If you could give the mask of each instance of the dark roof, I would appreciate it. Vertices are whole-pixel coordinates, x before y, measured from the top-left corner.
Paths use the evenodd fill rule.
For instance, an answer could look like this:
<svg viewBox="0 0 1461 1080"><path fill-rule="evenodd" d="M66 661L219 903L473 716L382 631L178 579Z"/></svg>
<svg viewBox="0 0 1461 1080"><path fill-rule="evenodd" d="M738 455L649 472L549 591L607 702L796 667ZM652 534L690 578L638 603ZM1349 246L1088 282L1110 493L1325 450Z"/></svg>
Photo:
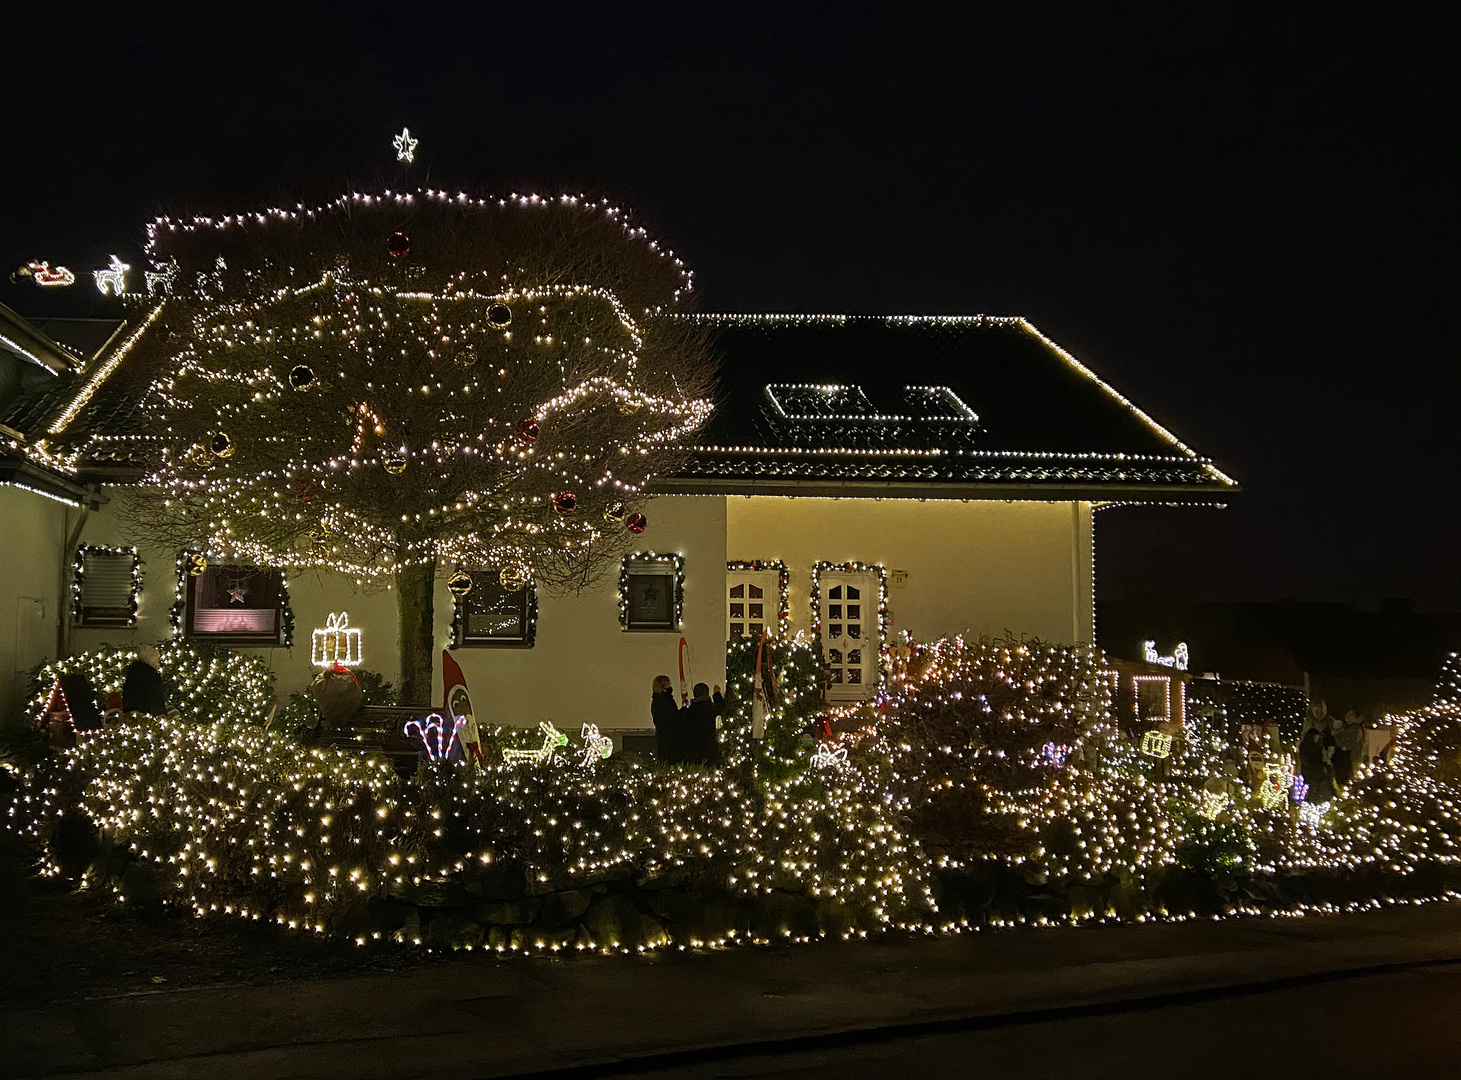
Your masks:
<svg viewBox="0 0 1461 1080"><path fill-rule="evenodd" d="M1128 499L1212 502L1236 491L1236 484L1021 318L978 317L707 315L694 318L707 329L721 363L718 407L686 466L660 490L823 491L828 494L876 494L882 484L897 486L887 494L974 497L986 485L998 485L1005 496Z"/></svg>
<svg viewBox="0 0 1461 1080"><path fill-rule="evenodd" d="M982 317L707 315L689 317L705 328L721 364L715 412L683 467L654 485L656 491L953 498L1010 498L1221 503L1237 485L1021 318ZM143 433L139 407L155 374L147 364L117 363L151 320L143 317L84 367L79 383L25 403L12 427L33 431L60 417L65 431L50 441L83 449L84 460L104 470L125 467Z"/></svg>
<svg viewBox="0 0 1461 1080"><path fill-rule="evenodd" d="M83 360L89 360L95 356L105 347L124 324L124 320L119 318L50 318L38 319L33 317L28 321L39 330L68 349Z"/></svg>

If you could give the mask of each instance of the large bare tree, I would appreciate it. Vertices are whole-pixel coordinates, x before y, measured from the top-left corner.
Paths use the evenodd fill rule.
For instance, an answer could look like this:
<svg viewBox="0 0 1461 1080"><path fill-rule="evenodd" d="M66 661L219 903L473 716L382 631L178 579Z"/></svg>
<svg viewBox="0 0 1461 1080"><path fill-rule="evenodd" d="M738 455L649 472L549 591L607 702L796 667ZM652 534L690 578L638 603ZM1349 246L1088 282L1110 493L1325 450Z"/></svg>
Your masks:
<svg viewBox="0 0 1461 1080"><path fill-rule="evenodd" d="M162 543L199 546L208 556L273 567L328 569L365 583L393 580L398 596L402 700L424 705L431 691L434 580L458 567L506 569L509 582L528 574L548 590L575 589L594 581L634 543L649 478L670 468L707 415L713 370L704 341L689 320L666 318L690 283L687 270L611 206L574 199L475 200L425 190L411 195L348 196L326 207L187 221L161 219L150 227L149 254L160 271L150 279L162 307L136 347L158 375L147 401L148 429L157 449L128 505L133 528Z"/></svg>

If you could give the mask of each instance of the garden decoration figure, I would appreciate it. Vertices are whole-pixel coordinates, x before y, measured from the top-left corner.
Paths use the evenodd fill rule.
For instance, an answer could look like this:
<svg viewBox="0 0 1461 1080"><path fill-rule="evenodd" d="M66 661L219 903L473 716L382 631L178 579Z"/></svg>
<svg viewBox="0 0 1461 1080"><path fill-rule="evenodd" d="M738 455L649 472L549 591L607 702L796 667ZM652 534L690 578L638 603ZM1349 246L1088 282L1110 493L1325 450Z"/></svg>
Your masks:
<svg viewBox="0 0 1461 1080"><path fill-rule="evenodd" d="M612 741L609 737L601 735L596 724L586 723L582 726L581 735L583 742L579 764L584 768L592 768L598 761L611 757L613 746Z"/></svg>
<svg viewBox="0 0 1461 1080"><path fill-rule="evenodd" d="M545 720L539 722L538 728L543 733L543 740L540 747L532 750L516 749L503 749L504 761L514 763L526 762L534 764L541 764L553 758L557 748L567 745L568 739L567 735L558 731L551 723Z"/></svg>
<svg viewBox="0 0 1461 1080"><path fill-rule="evenodd" d="M446 714L463 721L460 736L466 756L479 768L486 764L481 748L479 731L464 675L449 651L443 650L442 661L445 690L444 694Z"/></svg>
<svg viewBox="0 0 1461 1080"><path fill-rule="evenodd" d="M826 743L819 743L815 752L811 755L810 764L819 769L832 768L840 768L847 763L848 751L846 747L840 747L834 750Z"/></svg>
<svg viewBox="0 0 1461 1080"><path fill-rule="evenodd" d="M465 722L462 718L444 719L440 714L431 713L424 722L417 720L407 721L403 733L422 742L428 760L439 761L463 757L459 737Z"/></svg>

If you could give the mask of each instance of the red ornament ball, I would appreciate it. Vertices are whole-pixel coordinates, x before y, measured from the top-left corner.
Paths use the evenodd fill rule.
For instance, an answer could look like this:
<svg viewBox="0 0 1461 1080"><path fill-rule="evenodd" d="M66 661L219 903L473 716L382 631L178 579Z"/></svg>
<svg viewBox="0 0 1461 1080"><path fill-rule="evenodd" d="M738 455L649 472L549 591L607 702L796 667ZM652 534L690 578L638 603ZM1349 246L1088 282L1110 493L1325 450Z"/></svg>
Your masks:
<svg viewBox="0 0 1461 1080"><path fill-rule="evenodd" d="M411 249L410 239L404 232L398 231L391 234L388 240L388 252L394 258L401 258L407 255Z"/></svg>
<svg viewBox="0 0 1461 1080"><path fill-rule="evenodd" d="M625 526L631 533L640 534L644 532L647 526L647 519L644 514L636 513L631 515L626 519Z"/></svg>
<svg viewBox="0 0 1461 1080"><path fill-rule="evenodd" d="M561 514L566 515L573 512L576 507L577 500L575 495L571 492L567 491L563 491L554 496L553 501L554 508Z"/></svg>
<svg viewBox="0 0 1461 1080"><path fill-rule="evenodd" d="M523 445L531 445L538 437L540 433L540 424L532 418L524 418L517 423L517 438Z"/></svg>

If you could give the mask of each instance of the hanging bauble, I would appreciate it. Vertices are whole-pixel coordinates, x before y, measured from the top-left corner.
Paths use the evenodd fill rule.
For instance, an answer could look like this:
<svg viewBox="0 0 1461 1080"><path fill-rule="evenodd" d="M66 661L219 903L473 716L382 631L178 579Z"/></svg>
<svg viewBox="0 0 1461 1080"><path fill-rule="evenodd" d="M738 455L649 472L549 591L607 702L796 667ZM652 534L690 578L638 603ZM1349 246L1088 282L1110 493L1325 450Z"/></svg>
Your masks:
<svg viewBox="0 0 1461 1080"><path fill-rule="evenodd" d="M235 448L232 440L226 433L220 432L211 437L210 448L215 456L222 458L229 458L234 452Z"/></svg>
<svg viewBox="0 0 1461 1080"><path fill-rule="evenodd" d="M628 397L618 398L617 405L618 411L623 415L629 416L638 412L641 407L641 403L634 399Z"/></svg>
<svg viewBox="0 0 1461 1080"><path fill-rule="evenodd" d="M553 497L552 503L555 510L561 514L566 515L572 513L576 507L577 499L574 493L567 491L562 491Z"/></svg>
<svg viewBox="0 0 1461 1080"><path fill-rule="evenodd" d="M394 258L401 258L407 255L411 249L410 239L404 232L398 231L390 235L387 245L389 254Z"/></svg>
<svg viewBox="0 0 1461 1080"><path fill-rule="evenodd" d="M295 366L290 370L288 378L290 386L296 390L306 390L315 383L316 377L312 369L307 365L301 364Z"/></svg>
<svg viewBox="0 0 1461 1080"><path fill-rule="evenodd" d="M458 364L464 367L472 367L477 361L477 353L473 346L468 345L462 348L456 355L456 360Z"/></svg>
<svg viewBox="0 0 1461 1080"><path fill-rule="evenodd" d="M607 507L604 512L604 517L606 521L615 524L622 524L626 519L628 513L627 509L623 503L614 503Z"/></svg>
<svg viewBox="0 0 1461 1080"><path fill-rule="evenodd" d="M500 571L499 582L502 588L509 592L517 592L525 588L530 579L529 571L523 566L507 566Z"/></svg>
<svg viewBox="0 0 1461 1080"><path fill-rule="evenodd" d="M398 475L404 472L407 467L407 459L403 456L399 454L392 454L383 459L383 468L389 473L393 475Z"/></svg>
<svg viewBox="0 0 1461 1080"><path fill-rule="evenodd" d="M189 573L193 576L197 577L203 575L207 569L208 565L208 561L204 555L200 553L194 553L189 560Z"/></svg>
<svg viewBox="0 0 1461 1080"><path fill-rule="evenodd" d="M463 598L470 593L473 587L473 581L471 575L464 570L459 569L448 579L447 586L450 592L459 600Z"/></svg>
<svg viewBox="0 0 1461 1080"><path fill-rule="evenodd" d="M501 303L493 303L488 308L486 314L488 322L493 326L499 328L505 328L511 323L512 315L511 309L506 305Z"/></svg>
<svg viewBox="0 0 1461 1080"><path fill-rule="evenodd" d="M631 533L640 534L644 532L647 526L647 518L642 514L636 513L629 516L625 522L625 526Z"/></svg>
<svg viewBox="0 0 1461 1080"><path fill-rule="evenodd" d="M538 437L540 433L540 424L532 418L524 418L517 423L517 440L524 445L531 445Z"/></svg>

